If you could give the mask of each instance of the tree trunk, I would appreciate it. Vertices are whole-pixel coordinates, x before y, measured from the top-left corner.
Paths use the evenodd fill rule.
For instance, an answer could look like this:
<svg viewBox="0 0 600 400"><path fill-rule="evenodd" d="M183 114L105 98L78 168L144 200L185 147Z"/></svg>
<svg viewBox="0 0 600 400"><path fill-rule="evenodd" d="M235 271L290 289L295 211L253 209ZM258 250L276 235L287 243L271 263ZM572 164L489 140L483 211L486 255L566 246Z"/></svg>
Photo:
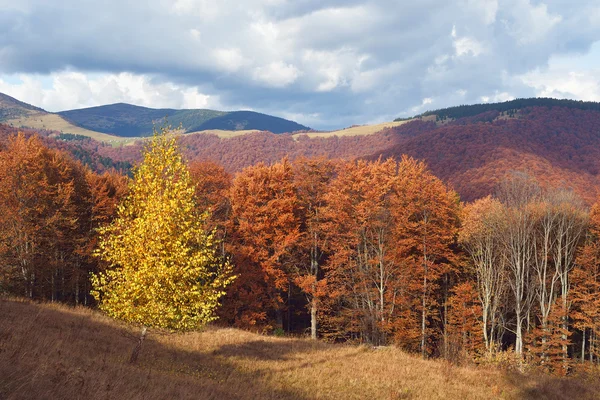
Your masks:
<svg viewBox="0 0 600 400"><path fill-rule="evenodd" d="M584 326L583 331L582 341L581 354L581 363L583 364L585 361L585 352L586 334L586 329Z"/></svg>
<svg viewBox="0 0 600 400"><path fill-rule="evenodd" d="M522 355L523 347L523 335L522 318L520 312L517 312L516 321L516 335L515 352L520 356Z"/></svg>
<svg viewBox="0 0 600 400"><path fill-rule="evenodd" d="M142 347L143 342L145 339L147 331L147 327L143 326L139 340L132 352L129 362L132 364L136 363L137 360L141 349Z"/></svg>
<svg viewBox="0 0 600 400"><path fill-rule="evenodd" d="M313 297L311 303L311 311L310 309L311 316L311 339L316 340L317 338L317 309L316 300L313 295Z"/></svg>

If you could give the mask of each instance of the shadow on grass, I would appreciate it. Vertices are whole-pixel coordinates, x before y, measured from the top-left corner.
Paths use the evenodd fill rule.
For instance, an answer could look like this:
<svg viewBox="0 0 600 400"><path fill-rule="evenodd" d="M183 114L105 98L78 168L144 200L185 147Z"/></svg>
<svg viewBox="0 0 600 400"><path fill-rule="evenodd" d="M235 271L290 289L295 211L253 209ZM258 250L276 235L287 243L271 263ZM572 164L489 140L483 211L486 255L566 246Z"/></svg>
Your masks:
<svg viewBox="0 0 600 400"><path fill-rule="evenodd" d="M570 377L558 377L541 373L522 374L517 372L506 372L503 376L506 385L511 386L517 389L517 394L516 398L523 399L571 400L592 399L600 399L600 395L597 379L594 383L579 379Z"/></svg>
<svg viewBox="0 0 600 400"><path fill-rule="evenodd" d="M302 395L295 392L272 387L264 380L261 371L242 370L219 354L199 352L190 352L163 345L149 335L136 365L127 364L127 359L133 346L132 333L128 328L98 317L89 311L12 301L0 300L0 399L64 399L243 399L303 399Z"/></svg>

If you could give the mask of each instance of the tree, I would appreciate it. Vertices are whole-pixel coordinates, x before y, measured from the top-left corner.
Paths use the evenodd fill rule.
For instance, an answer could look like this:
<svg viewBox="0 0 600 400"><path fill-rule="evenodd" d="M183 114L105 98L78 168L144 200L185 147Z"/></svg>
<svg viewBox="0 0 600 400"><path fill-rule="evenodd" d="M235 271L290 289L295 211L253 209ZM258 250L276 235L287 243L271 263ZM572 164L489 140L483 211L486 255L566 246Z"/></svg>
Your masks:
<svg viewBox="0 0 600 400"><path fill-rule="evenodd" d="M328 189L334 173L334 163L324 158L300 158L294 162L294 175L295 183L302 210L302 229L304 233L301 244L303 255L295 282L306 294L310 309L311 321L311 339L317 339L317 313L319 299L323 293L326 281L322 276L322 265L326 257L325 249L327 241L325 229L326 218L323 213L327 204L326 197Z"/></svg>
<svg viewBox="0 0 600 400"><path fill-rule="evenodd" d="M269 166L261 163L245 169L235 177L230 193L231 210L231 233L234 244L233 251L236 267L236 273L241 277L230 288L225 302L224 313L239 326L251 327L259 325L269 327L274 318L277 327L283 329L283 320L286 300L289 296L296 266L295 253L301 237L299 210L299 202L293 180L293 169L287 158L282 161Z"/></svg>
<svg viewBox="0 0 600 400"><path fill-rule="evenodd" d="M431 329L432 322L438 320L438 314L447 319L447 311L436 313L436 308L447 301L449 281L449 276L457 262L454 248L459 225L459 206L458 195L430 172L424 162L403 155L398 167L398 178L396 184L396 194L392 202L392 214L396 222L394 232L396 244L393 258L406 270L401 274L412 299L404 304L411 304L410 312L419 314L419 342L418 347L423 358L430 354L429 342L432 338ZM444 288L443 293L439 293L443 283ZM443 321L443 325L447 326L447 321Z"/></svg>
<svg viewBox="0 0 600 400"><path fill-rule="evenodd" d="M513 297L513 303L515 315L515 351L520 357L523 352L524 322L530 320L530 314L535 293L533 286L533 266L535 258L535 237L536 219L532 205L540 199L541 188L533 178L521 173L516 173L502 181L498 189L498 197L505 207L502 218L504 219L506 230L502 232L504 252L508 271L508 281Z"/></svg>
<svg viewBox="0 0 600 400"><path fill-rule="evenodd" d="M466 206L463 212L463 220L459 238L460 243L470 257L475 274L477 291L482 310L482 330L485 347L489 351L497 350L502 338L502 328L499 322L499 315L506 292L506 269L504 265L504 259L502 243L503 222L501 218L503 205L498 201L489 196Z"/></svg>
<svg viewBox="0 0 600 400"><path fill-rule="evenodd" d="M74 254L74 245L81 242L78 208L83 201L76 196L84 196L85 191L82 166L71 159L61 151L47 149L37 135L27 138L20 133L9 139L6 150L0 153L0 257L3 267L4 283L0 282L1 286L18 288L28 297L48 298L56 301L58 291L63 301L67 296L67 281L73 271L68 270ZM61 282L60 292L57 287L57 281Z"/></svg>
<svg viewBox="0 0 600 400"><path fill-rule="evenodd" d="M398 290L398 285L403 283L398 275L398 265L390 256L396 243L393 237L394 221L391 215L391 202L398 164L392 158L385 161L368 162L363 160L341 163L338 167L337 176L332 182L327 199L328 204L326 213L327 217L328 249L332 252L326 268L329 295L336 303L326 322L337 335L354 337L372 344L381 345L387 342L387 329L395 308L394 299Z"/></svg>
<svg viewBox="0 0 600 400"><path fill-rule="evenodd" d="M454 346L454 350L464 354L474 356L477 351L479 351L483 342L481 333L482 327L480 319L482 312L481 302L479 300L477 291L472 282L465 282L457 285L451 290L452 294L448 300L449 312L448 310L449 340Z"/></svg>
<svg viewBox="0 0 600 400"><path fill-rule="evenodd" d="M92 280L93 289L92 293L99 303L99 308L112 317L143 326L140 347L148 326L178 330L191 330L215 319L214 312L225 289L233 280L231 265L220 257L214 233L205 231L203 223L208 214L198 214L194 193L195 188L176 145L174 136L168 135L168 128L161 128L146 146L143 161L134 173L134 177L129 186L129 193L118 207L117 216L110 225L101 228L97 255L111 265L107 270L93 275ZM135 350L130 361L134 362L138 355Z"/></svg>

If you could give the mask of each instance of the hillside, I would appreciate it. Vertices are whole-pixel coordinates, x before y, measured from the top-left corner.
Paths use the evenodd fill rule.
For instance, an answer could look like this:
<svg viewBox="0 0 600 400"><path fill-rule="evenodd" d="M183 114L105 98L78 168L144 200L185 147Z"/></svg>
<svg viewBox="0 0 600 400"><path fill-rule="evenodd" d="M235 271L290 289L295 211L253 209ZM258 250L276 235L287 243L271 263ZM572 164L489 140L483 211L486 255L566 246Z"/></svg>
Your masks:
<svg viewBox="0 0 600 400"><path fill-rule="evenodd" d="M570 188L577 192L590 204L596 199L600 185L600 111L570 107L528 107L519 110L513 118L507 118L498 111L489 111L473 116L460 118L443 124L420 121L389 129L388 134L396 135L399 139L397 143L384 151L375 153L371 157L395 157L406 154L426 161L435 174L452 185L465 200L472 200L492 193L499 180L512 170L526 171L539 179L542 183Z"/></svg>
<svg viewBox="0 0 600 400"><path fill-rule="evenodd" d="M571 188L580 194L589 205L594 202L600 187L600 104L565 100L541 99L524 99L511 102L457 107L424 114L413 119L368 126L359 126L329 133L315 132L277 135L266 132L219 130L203 131L203 135L182 135L181 145L188 160L208 159L221 163L231 174L260 161L270 163L285 157L318 156L349 159L356 158L400 157L403 153L425 160L433 172L456 189L463 200L470 201L493 192L499 180L512 170L526 171L536 176L542 183ZM141 144L121 148L80 143L86 149L114 162L129 163L139 160ZM235 119L226 119L229 114L215 118L232 128ZM39 128L52 129L42 117ZM552 106L531 106L531 104L547 104Z"/></svg>
<svg viewBox="0 0 600 400"><path fill-rule="evenodd" d="M497 399L588 399L597 398L600 388L598 381L582 378L558 378L483 367L457 367L443 361L426 361L391 347L373 349L367 346L333 345L301 339L274 338L228 328L209 328L202 333L168 334L151 331L136 366L126 362L137 332L132 327L117 323L90 309L66 307L55 304L38 304L18 300L0 299L0 399L67 398L104 399L108 398L135 399L226 399L365 399Z"/></svg>
<svg viewBox="0 0 600 400"><path fill-rule="evenodd" d="M210 110L192 110L158 109L143 107L122 103L67 111L57 113L77 126L100 132L109 133L117 136L130 137L147 136L152 133L153 126L162 124L165 118L174 126L182 125L186 130L190 127L200 125L208 120L226 114L222 112Z"/></svg>
<svg viewBox="0 0 600 400"><path fill-rule="evenodd" d="M0 92L0 120L3 120L15 118L32 113L40 112L44 112L44 110L33 106L6 95Z"/></svg>
<svg viewBox="0 0 600 400"><path fill-rule="evenodd" d="M600 103L565 99L543 98L527 98L523 99L516 99L508 101L495 103L486 103L470 105L463 105L434 110L427 111L415 117L418 118L424 118L430 116L435 116L437 120L456 119L460 118L471 117L493 111L509 114L511 117L520 110L525 108L536 107L557 107L584 110L600 111ZM399 118L394 121L399 121L404 120L403 118Z"/></svg>
<svg viewBox="0 0 600 400"><path fill-rule="evenodd" d="M38 129L51 130L63 133L86 136L101 141L115 143L128 143L140 137L152 135L153 125L162 125L166 119L173 127L182 127L185 133L194 133L219 132L220 136L228 137L255 131L267 131L279 134L288 132L307 131L311 128L282 118L250 111L239 111L227 112L204 109L157 109L122 103L51 113L0 93L0 122L11 126Z"/></svg>
<svg viewBox="0 0 600 400"><path fill-rule="evenodd" d="M399 121L396 126L383 127L378 133L363 135L315 135L311 133L288 135L275 135L264 132L222 139L213 135L187 135L180 140L188 160L209 159L220 163L231 173L261 161L273 162L287 155L292 159L301 156L323 156L331 158L360 158L399 157L404 154L425 160L433 172L456 189L463 200L470 201L493 192L497 183L509 172L515 170L526 171L536 176L542 183L571 188L580 194L588 204L594 203L600 185L600 111L563 107L530 107L517 110L512 118L498 111L488 111L481 114L436 123L434 118ZM140 151L135 146L124 149L101 148L103 155L121 161L131 160Z"/></svg>
<svg viewBox="0 0 600 400"><path fill-rule="evenodd" d="M177 127L181 125L186 132L195 132L207 130L225 130L230 131L253 130L262 130L277 133L291 132L310 129L291 121L269 115L247 111L226 112L202 109L194 110L156 109L120 103L110 105L60 112L59 114L76 125L89 129L125 137L147 136L151 134L154 125L163 123L167 119L172 126Z"/></svg>

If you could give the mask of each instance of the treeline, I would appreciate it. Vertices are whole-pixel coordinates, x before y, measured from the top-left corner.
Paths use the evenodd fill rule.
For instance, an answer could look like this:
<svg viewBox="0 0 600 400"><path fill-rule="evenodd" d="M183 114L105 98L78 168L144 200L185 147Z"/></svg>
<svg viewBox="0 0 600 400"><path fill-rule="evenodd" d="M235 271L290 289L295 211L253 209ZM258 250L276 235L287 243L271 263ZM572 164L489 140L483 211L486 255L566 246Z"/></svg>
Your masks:
<svg viewBox="0 0 600 400"><path fill-rule="evenodd" d="M89 274L102 268L92 256L97 236L96 228L112 219L118 202L127 189L127 178L116 172L95 173L63 151L47 148L38 136L27 137L22 133L9 138L0 151L0 292L7 292L32 298L67 302L75 304L90 304Z"/></svg>
<svg viewBox="0 0 600 400"><path fill-rule="evenodd" d="M193 162L188 166L195 185L198 209L212 211L205 224L221 239L221 253L232 261L237 278L227 291L219 311L221 323L258 331L304 333L327 340L398 346L426 357L484 359L507 353L561 375L568 372L576 362L596 365L600 359L600 207L594 206L590 212L572 191L543 187L526 174L510 174L497 186L496 195L464 205L457 194L429 171L423 162L405 156L400 159L347 161L318 158L301 158L247 167L233 177L215 162ZM116 206L127 190L127 179L115 172L96 174L61 151L46 148L37 137L13 136L0 152L0 291L41 299L89 304L89 274L106 268L93 255L98 227L114 218Z"/></svg>
<svg viewBox="0 0 600 400"><path fill-rule="evenodd" d="M559 107L571 109L600 111L600 103L587 101L549 98L522 98L518 99L496 103L486 103L470 105L463 105L430 111L421 114L417 117L423 117L435 115L437 120L456 119L475 116L481 114L491 112L507 113L508 115L513 116L523 109L531 107ZM403 119L399 118L394 121L399 121Z"/></svg>

